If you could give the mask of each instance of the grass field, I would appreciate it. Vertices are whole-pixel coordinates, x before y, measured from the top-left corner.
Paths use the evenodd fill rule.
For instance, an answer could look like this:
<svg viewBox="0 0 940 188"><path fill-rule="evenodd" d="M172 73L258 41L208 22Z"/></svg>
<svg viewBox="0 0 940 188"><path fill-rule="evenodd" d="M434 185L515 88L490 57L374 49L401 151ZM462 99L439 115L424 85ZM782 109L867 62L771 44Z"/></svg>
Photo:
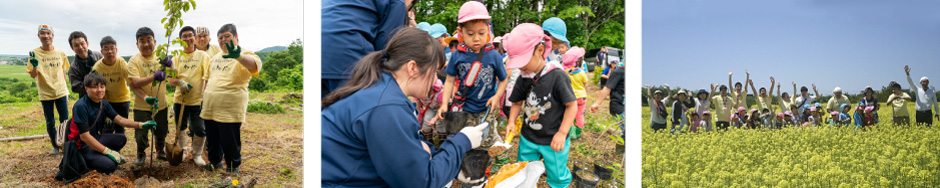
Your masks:
<svg viewBox="0 0 940 188"><path fill-rule="evenodd" d="M940 184L940 146L940 129L937 125L927 128L922 126L896 127L890 123L891 109L883 106L880 111L880 123L867 131L855 131L854 126L838 128L821 127L785 128L781 130L741 130L735 129L725 132L689 133L672 134L667 131L653 132L650 126L650 112L648 107L644 107L642 113L642 182L644 187L934 187ZM913 115L913 104L909 104L910 110Z"/></svg>
<svg viewBox="0 0 940 188"><path fill-rule="evenodd" d="M26 71L26 66L22 66L10 65L0 64L0 77L11 78L22 79L20 80L27 81L32 80L32 79Z"/></svg>

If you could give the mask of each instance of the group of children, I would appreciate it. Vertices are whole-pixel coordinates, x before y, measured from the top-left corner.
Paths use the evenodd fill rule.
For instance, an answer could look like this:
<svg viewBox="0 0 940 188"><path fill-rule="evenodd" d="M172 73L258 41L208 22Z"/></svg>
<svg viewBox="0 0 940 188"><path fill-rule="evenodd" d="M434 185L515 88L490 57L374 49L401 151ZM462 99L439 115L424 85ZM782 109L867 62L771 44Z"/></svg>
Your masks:
<svg viewBox="0 0 940 188"><path fill-rule="evenodd" d="M586 103L588 78L581 62L586 50L580 47L569 47L565 22L557 17L546 19L541 26L529 23L521 24L504 36L492 37L491 19L482 3L471 1L462 6L458 14L457 48L450 56L445 71L447 75L437 96L442 96L435 120L426 121L424 127L444 121L442 114L451 111L465 111L471 113L468 125L475 125L485 122L489 123L488 135L482 144L483 148L490 147L497 140L502 140L498 129L498 117L505 117L506 134L521 134L517 161L530 161L544 159L548 176L547 183L553 187L564 187L570 184L572 175L567 168L568 151L571 137L578 138L584 125L584 111ZM444 41L449 37L440 29L443 25L435 24L427 31L435 38ZM501 116L495 113L502 108ZM447 43L441 42L442 47Z"/></svg>
<svg viewBox="0 0 940 188"><path fill-rule="evenodd" d="M693 93L680 90L673 96L668 84L665 85L666 94L659 90L654 91L650 86L646 85L651 113L651 126L655 132L666 128L666 118L670 115L666 110L666 103L673 100L670 132L675 133L686 131L693 133L713 131L711 113L710 109L714 109L717 119L714 123L719 131L730 127L748 129L780 129L784 127L811 127L828 125L832 127L854 126L855 130L864 130L878 123L878 101L874 96L874 91L870 86L860 91L861 97L853 108L848 96L842 94L842 88L836 87L832 96L827 103L827 108L823 108L821 103L815 101L819 95L814 83L812 87L816 95L810 96L806 86L801 87L801 96L790 96L787 92L780 93L780 84L770 77L771 83L770 92L773 92L776 83L777 96L769 96L766 87L756 90L748 72L746 81L742 86L741 82L736 83L734 92L728 93L728 86L718 85L719 95L715 95L716 84L711 84L711 92L702 89L695 93L697 97L689 98ZM895 125L911 124L907 108L907 102L915 101L906 93L902 92L900 85L895 83L889 87L893 92L886 101L893 111L893 121ZM923 95L923 104L919 104L918 113L928 114L926 118L919 118L917 122L929 126L931 107L939 109L935 96ZM921 87L917 87L910 79L909 68L905 67L911 87L916 88L917 92L928 93L933 92L927 85L927 77L921 79ZM751 88L756 102L756 108L750 108L745 99L748 84ZM772 99L777 99L778 108L772 106ZM793 92L796 93L796 83L793 81ZM729 86L733 74L729 72Z"/></svg>
<svg viewBox="0 0 940 188"><path fill-rule="evenodd" d="M237 28L232 24L225 24L218 31L220 46L210 44L209 28L184 26L179 32L180 39L186 42L183 55L161 59L155 53L156 42L154 31L146 27L139 28L136 33L138 52L127 61L117 55L117 42L110 36L102 37L100 44L102 54L87 49L87 37L80 31L73 32L69 38L69 43L77 55L71 70L64 52L52 46L53 30L49 25L39 25L39 36L42 46L31 51L27 71L37 82L51 140L55 140L53 104L60 106L59 112L60 122L65 121L68 111L61 110L67 103L68 89L64 75L67 68L72 79L72 91L80 94L80 101L95 101L94 108L91 113L94 119L94 110L110 109L120 117L125 118L129 116L129 111L133 109L135 122L148 122L143 126L133 126L137 145L137 159L133 164L142 165L146 158L150 131L154 134L156 154L158 159L166 160L166 136L168 132L168 103L166 93L167 84L177 86L173 102L178 131L185 131L189 125L189 132L192 137L192 154L194 163L209 170L221 169L223 156L227 164L227 172L238 175L240 162L240 126L245 120L248 97L247 87L251 77L257 77L262 64L259 56L238 46ZM113 116L96 122L105 122L103 127L87 130L95 125L84 121L85 110L77 110L91 105L77 105L73 111L72 133L68 136L68 140L102 143L111 149L85 153L85 160L89 167L101 167L98 172L109 173L125 161L120 152L126 140L124 128ZM101 98L87 99L86 90L94 89L100 83L105 91ZM176 142L181 148L188 139L186 133L177 133ZM101 135L117 136L124 140L112 143L101 139ZM209 164L201 157L205 145L209 155ZM58 154L59 147L54 143L52 154ZM86 145L78 144L79 150L89 150ZM91 133L92 138L86 138L82 133ZM109 160L94 160L106 156ZM82 83L96 83L82 87ZM77 78L91 78L94 80L82 80ZM131 108L131 99L135 102Z"/></svg>

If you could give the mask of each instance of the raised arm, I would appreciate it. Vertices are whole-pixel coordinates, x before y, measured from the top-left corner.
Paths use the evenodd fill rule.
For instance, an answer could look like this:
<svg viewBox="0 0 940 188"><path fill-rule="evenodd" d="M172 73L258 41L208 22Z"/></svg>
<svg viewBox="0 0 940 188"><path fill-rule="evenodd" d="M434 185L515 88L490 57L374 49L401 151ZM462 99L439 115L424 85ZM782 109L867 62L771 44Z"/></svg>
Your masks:
<svg viewBox="0 0 940 188"><path fill-rule="evenodd" d="M750 75L748 70L746 68L746 80L745 85L743 91L743 92L746 96L747 90L748 92L747 88L748 84L749 84L751 79L750 80ZM751 85L753 85L752 82Z"/></svg>
<svg viewBox="0 0 940 188"><path fill-rule="evenodd" d="M820 94L819 94L816 86L814 82L812 85L812 87L815 95L814 99L820 97Z"/></svg>
<svg viewBox="0 0 940 188"><path fill-rule="evenodd" d="M709 100L715 95L715 91L716 87L714 83L712 85L711 83L710 90L708 98Z"/></svg>
<svg viewBox="0 0 940 188"><path fill-rule="evenodd" d="M771 83L770 87L769 85L769 89L768 93L773 93L774 89L774 85L776 84L775 80L773 76L770 77ZM779 89L777 90L779 93ZM779 87L779 85L777 86Z"/></svg>
<svg viewBox="0 0 940 188"><path fill-rule="evenodd" d="M733 71L729 71L728 81L728 85L726 85L730 88L728 89L734 89L730 87L734 86L731 84L733 84L732 79Z"/></svg>
<svg viewBox="0 0 940 188"><path fill-rule="evenodd" d="M908 65L905 65L904 69L906 74L907 80L907 81L911 87L910 86L911 90L919 89L919 88L912 80L910 76L910 70L911 70Z"/></svg>
<svg viewBox="0 0 940 188"><path fill-rule="evenodd" d="M776 98L781 101L783 101L783 99L781 95L780 89L781 85L778 83L777 82L777 87ZM771 87L773 87L772 85Z"/></svg>
<svg viewBox="0 0 940 188"><path fill-rule="evenodd" d="M793 83L792 81L793 91L793 92L791 96L791 100L795 98L797 92L795 80Z"/></svg>
<svg viewBox="0 0 940 188"><path fill-rule="evenodd" d="M666 92L667 92L666 96L672 96L672 93L669 85L668 84L664 84L665 88L666 88Z"/></svg>
<svg viewBox="0 0 940 188"><path fill-rule="evenodd" d="M752 80L748 79L747 81L746 79L746 84L744 85L749 85L752 91L752 93L755 98L759 97L758 90L756 89L755 88ZM747 90L745 87L744 93L746 96ZM759 100L758 102L760 102Z"/></svg>

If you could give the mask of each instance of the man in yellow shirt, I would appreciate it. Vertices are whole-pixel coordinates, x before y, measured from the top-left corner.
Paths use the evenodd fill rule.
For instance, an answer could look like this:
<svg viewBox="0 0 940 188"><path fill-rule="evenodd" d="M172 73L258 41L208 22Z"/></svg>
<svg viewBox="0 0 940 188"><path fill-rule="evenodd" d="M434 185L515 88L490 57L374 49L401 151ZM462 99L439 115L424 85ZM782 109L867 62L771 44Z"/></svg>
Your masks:
<svg viewBox="0 0 940 188"><path fill-rule="evenodd" d="M840 87L836 87L833 91L833 97L830 98L827 103L827 107L826 108L827 112L837 111L841 111L841 105L844 104L851 104L848 97L845 94L844 96L842 90Z"/></svg>
<svg viewBox="0 0 940 188"><path fill-rule="evenodd" d="M36 79L36 83L46 123L46 129L49 136L52 149L49 153L53 155L59 154L59 148L55 145L56 135L55 127L56 123L54 113L59 113L59 123L64 122L68 117L68 101L67 96L69 92L66 80L66 72L69 68L69 63L66 55L62 50L56 49L53 45L54 31L50 26L40 24L37 35L41 42L41 46L34 49L29 52L30 57L27 66L27 71L31 78Z"/></svg>
<svg viewBox="0 0 940 188"><path fill-rule="evenodd" d="M748 80L748 84L750 85L751 89L754 93L753 94L755 97L757 104L757 109L771 108L773 97L768 96L768 92L766 88L762 87L759 90L755 89L754 84L752 80ZM771 82L770 93L772 93L774 88L773 87L774 84L776 84L774 78L772 77L770 78Z"/></svg>
<svg viewBox="0 0 940 188"><path fill-rule="evenodd" d="M195 31L191 26L185 26L180 31L179 35L182 41L187 43L183 49L185 54L180 56L173 57L174 67L178 70L179 79L168 78L168 83L177 87L174 97L174 102L173 109L178 120L177 125L177 131L185 130L189 124L190 133L194 134L192 146L192 153L194 162L201 167L206 164L202 157L203 148L206 135L204 121L200 116L204 88L205 84L203 79L205 71L208 65L210 56L206 52L202 51L196 50ZM177 134L177 145L181 146L185 145L185 134Z"/></svg>
<svg viewBox="0 0 940 188"><path fill-rule="evenodd" d="M741 82L738 82L734 84L734 90L736 91L730 92L731 99L732 98L736 101L731 101L731 103L737 103L741 106L749 109L749 105L747 104L746 97L748 84L750 79L749 77L750 75L746 68L746 77L745 82L743 86ZM728 85L729 87L732 83L732 78L733 72L729 71L729 76ZM739 95L745 95L740 97L739 96ZM721 118L719 115L719 119ZM717 112L716 115L718 114ZM720 129L720 124L719 127Z"/></svg>
<svg viewBox="0 0 940 188"><path fill-rule="evenodd" d="M735 99L728 95L728 87L724 85L719 86L720 91L720 95L712 97L711 101L715 108L716 126L719 130L726 130L730 125L730 116L736 108L735 103ZM711 86L711 93L714 93L716 88L714 83Z"/></svg>
<svg viewBox="0 0 940 188"><path fill-rule="evenodd" d="M893 93L889 96L887 100L887 104L891 105L893 110L893 117L892 119L895 126L902 125L910 125L910 121L909 112L907 107L907 103L913 99L906 93L902 92L900 84L895 83L890 87L893 89Z"/></svg>
<svg viewBox="0 0 940 188"><path fill-rule="evenodd" d="M245 122L245 118L249 96L248 87L251 77L257 77L262 66L260 58L251 51L242 51L239 45L236 27L232 24L224 24L217 34L221 46L224 46L223 51L213 56L203 79L207 81L203 97L203 109L201 116L205 121L207 136L207 147L210 164L204 165L203 168L212 171L221 167L221 162L224 156L228 172L237 175L241 161L241 152L240 126Z"/></svg>
<svg viewBox="0 0 940 188"><path fill-rule="evenodd" d="M166 83L164 82L166 75L160 66L165 66L154 53L155 43L156 43L153 32L150 28L142 27L137 30L136 36L139 52L131 57L128 63L130 86L135 95L135 99L133 108L135 121L145 121L152 120L156 122L157 126L155 130L149 130L139 129L135 131L135 135L137 144L137 160L134 165L143 165L146 158L146 150L149 146L148 134L152 131L155 137L155 141L157 153L157 158L165 160L166 156L164 149L165 143L165 138L168 132L168 127L166 95ZM156 82L154 87L153 82Z"/></svg>
<svg viewBox="0 0 940 188"><path fill-rule="evenodd" d="M196 49L200 50L205 52L211 57L217 54L222 51L220 47L219 46L210 44L211 40L211 38L209 34L210 33L207 27L197 27L196 30Z"/></svg>
<svg viewBox="0 0 940 188"><path fill-rule="evenodd" d="M106 92L104 98L115 111L122 117L128 117L131 97L130 92L127 86L129 73L127 63L123 58L117 57L118 50L116 46L116 41L110 36L106 36L100 42L103 58L95 63L91 70L103 76L106 81ZM112 123L108 123L104 129L104 133L116 133L125 134L125 128Z"/></svg>

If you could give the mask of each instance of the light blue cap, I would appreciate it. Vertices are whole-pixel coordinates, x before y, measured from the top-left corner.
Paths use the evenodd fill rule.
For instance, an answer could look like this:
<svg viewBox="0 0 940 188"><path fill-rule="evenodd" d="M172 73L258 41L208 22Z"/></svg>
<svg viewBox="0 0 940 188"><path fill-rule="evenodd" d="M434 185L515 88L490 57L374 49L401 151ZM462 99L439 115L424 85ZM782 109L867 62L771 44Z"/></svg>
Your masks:
<svg viewBox="0 0 940 188"><path fill-rule="evenodd" d="M421 22L417 24L417 28L419 29L430 33L430 31L431 25L427 22Z"/></svg>
<svg viewBox="0 0 940 188"><path fill-rule="evenodd" d="M555 17L553 17L546 20L542 23L542 26L543 30L548 31L551 36L555 38L563 41L566 43L570 44L570 43L566 36L567 31L567 27L565 23L562 19Z"/></svg>
<svg viewBox="0 0 940 188"><path fill-rule="evenodd" d="M445 25L438 23L434 23L436 24L431 25L429 30L428 31L430 35L434 38L442 37L440 36L442 35L447 35L444 37L450 37L450 36L447 30L446 26L443 26Z"/></svg>

